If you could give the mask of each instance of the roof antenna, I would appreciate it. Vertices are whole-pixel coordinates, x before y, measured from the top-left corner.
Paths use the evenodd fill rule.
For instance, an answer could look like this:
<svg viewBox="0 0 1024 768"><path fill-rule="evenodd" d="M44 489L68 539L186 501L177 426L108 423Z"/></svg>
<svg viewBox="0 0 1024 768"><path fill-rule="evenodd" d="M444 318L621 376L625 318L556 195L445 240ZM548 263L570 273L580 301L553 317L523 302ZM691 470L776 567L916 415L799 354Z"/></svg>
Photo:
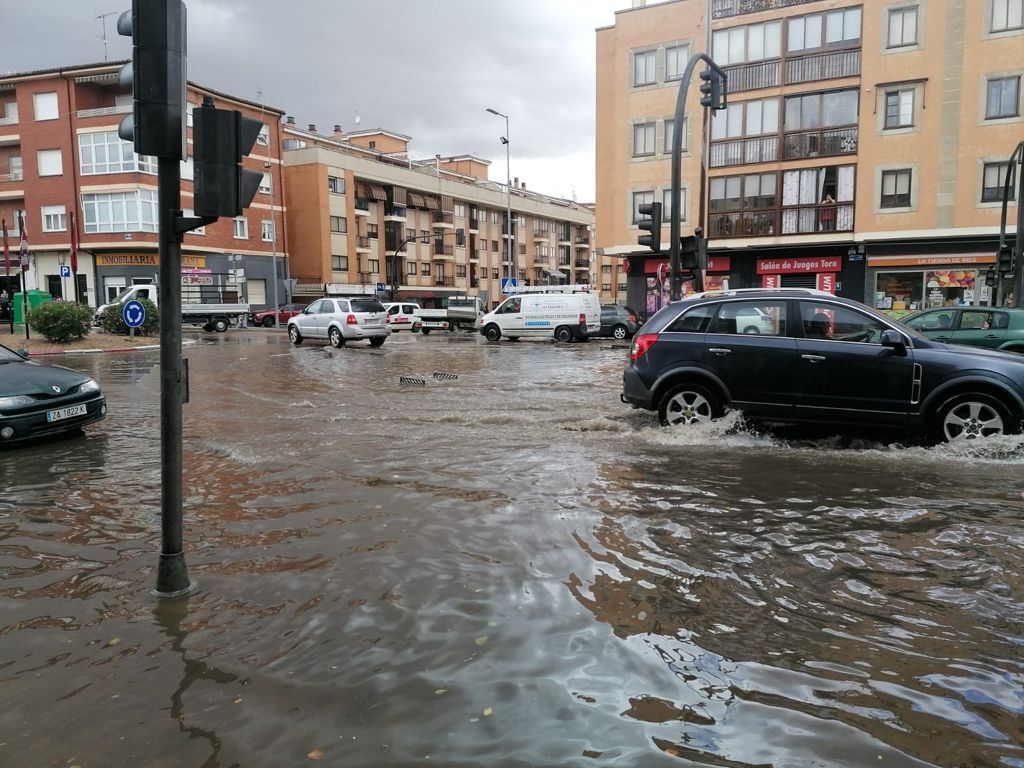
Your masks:
<svg viewBox="0 0 1024 768"><path fill-rule="evenodd" d="M108 13L99 14L95 16L96 19L101 21L102 27L102 34L100 37L102 41L104 50L104 62L108 61L106 28L105 25L105 18L112 16L119 15L120 12L106 12Z"/></svg>

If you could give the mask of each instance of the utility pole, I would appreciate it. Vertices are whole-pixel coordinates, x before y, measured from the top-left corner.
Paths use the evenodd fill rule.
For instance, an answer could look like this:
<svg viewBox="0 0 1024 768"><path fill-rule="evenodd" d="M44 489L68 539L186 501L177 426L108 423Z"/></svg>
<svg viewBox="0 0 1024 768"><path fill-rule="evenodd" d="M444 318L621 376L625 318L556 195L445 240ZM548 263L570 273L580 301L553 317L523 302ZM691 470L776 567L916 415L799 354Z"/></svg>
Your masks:
<svg viewBox="0 0 1024 768"><path fill-rule="evenodd" d="M1000 239L997 254L997 269L1001 272L1008 267L1014 271L1014 302L1017 307L1024 306L1024 140L1017 145L1008 162L1004 181L1001 212ZM1010 193L1016 177L1017 185L1016 201L1017 205L1017 220L1012 250L1007 242L1006 226Z"/></svg>

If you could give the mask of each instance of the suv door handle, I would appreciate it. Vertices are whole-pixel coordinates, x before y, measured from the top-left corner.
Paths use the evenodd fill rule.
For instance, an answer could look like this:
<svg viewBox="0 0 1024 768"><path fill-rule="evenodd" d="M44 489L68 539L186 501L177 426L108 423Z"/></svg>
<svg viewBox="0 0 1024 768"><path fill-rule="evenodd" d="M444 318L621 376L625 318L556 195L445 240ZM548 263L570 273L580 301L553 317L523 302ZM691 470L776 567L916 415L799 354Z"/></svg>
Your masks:
<svg viewBox="0 0 1024 768"><path fill-rule="evenodd" d="M994 334L990 334L985 337L986 339L993 340L1001 338L1000 336Z"/></svg>
<svg viewBox="0 0 1024 768"><path fill-rule="evenodd" d="M731 349L725 348L709 348L709 352L710 352L719 356L723 356L731 353Z"/></svg>
<svg viewBox="0 0 1024 768"><path fill-rule="evenodd" d="M951 336L938 336L937 335L936 340L946 342L951 340Z"/></svg>
<svg viewBox="0 0 1024 768"><path fill-rule="evenodd" d="M812 363L817 363L826 360L826 356L811 354L801 354L802 359L808 360Z"/></svg>

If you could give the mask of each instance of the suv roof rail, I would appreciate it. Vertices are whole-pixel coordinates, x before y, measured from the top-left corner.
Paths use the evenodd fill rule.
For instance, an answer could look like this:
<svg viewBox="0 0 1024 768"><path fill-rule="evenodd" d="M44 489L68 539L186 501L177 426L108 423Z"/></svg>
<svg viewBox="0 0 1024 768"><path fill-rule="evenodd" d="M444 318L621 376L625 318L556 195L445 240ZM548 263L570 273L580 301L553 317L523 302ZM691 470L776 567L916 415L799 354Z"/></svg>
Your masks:
<svg viewBox="0 0 1024 768"><path fill-rule="evenodd" d="M564 293L587 292L592 292L593 288L590 284L564 284L560 285L522 286L516 288L511 295L526 293Z"/></svg>
<svg viewBox="0 0 1024 768"><path fill-rule="evenodd" d="M688 299L697 298L751 294L751 293L764 294L779 293L784 292L804 294L810 296L835 297L835 295L827 291L816 289L793 287L794 288L781 287L779 288L743 288L723 290L713 290L692 294L684 298Z"/></svg>

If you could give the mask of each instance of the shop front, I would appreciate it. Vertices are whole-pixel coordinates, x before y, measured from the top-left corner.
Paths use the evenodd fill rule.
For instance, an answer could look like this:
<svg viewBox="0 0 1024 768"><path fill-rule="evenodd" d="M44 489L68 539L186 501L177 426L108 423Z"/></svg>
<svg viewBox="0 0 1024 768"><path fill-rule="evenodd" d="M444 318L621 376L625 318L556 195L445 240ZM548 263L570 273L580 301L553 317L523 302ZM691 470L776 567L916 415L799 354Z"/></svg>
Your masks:
<svg viewBox="0 0 1024 768"><path fill-rule="evenodd" d="M670 301L670 262L663 258L649 258L644 261L645 295L643 312L649 317ZM729 286L731 263L730 256L709 256L707 271L704 276L704 290L727 290ZM692 280L684 280L682 287L683 298L696 292Z"/></svg>
<svg viewBox="0 0 1024 768"><path fill-rule="evenodd" d="M761 258L756 261L756 273L760 278L762 288L812 288L836 294L843 266L841 256L826 256L822 257Z"/></svg>
<svg viewBox="0 0 1024 768"><path fill-rule="evenodd" d="M868 257L868 277L869 289L875 308L897 318L918 310L946 306L991 306L996 303L997 293L994 287L994 276L995 255L971 254L934 256L888 256Z"/></svg>

